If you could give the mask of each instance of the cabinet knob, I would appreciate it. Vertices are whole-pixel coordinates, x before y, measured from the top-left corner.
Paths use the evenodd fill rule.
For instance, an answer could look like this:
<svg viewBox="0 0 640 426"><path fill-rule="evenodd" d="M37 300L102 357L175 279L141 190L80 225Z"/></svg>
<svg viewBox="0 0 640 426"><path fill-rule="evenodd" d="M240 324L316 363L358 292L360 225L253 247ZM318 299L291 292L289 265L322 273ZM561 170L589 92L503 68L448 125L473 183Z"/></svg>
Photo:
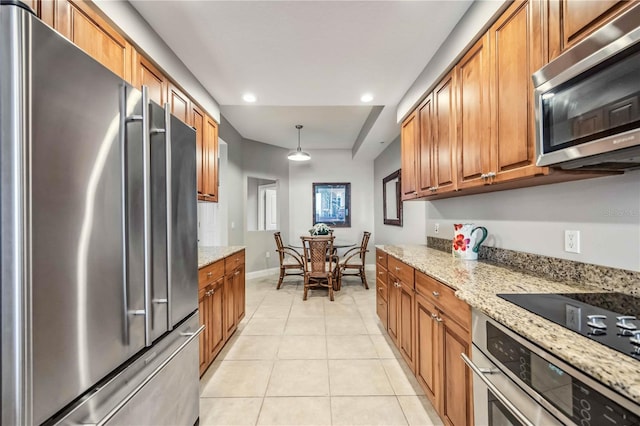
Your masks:
<svg viewBox="0 0 640 426"><path fill-rule="evenodd" d="M440 317L435 318L436 321L441 323L442 321L443 323L443 319Z"/></svg>
<svg viewBox="0 0 640 426"><path fill-rule="evenodd" d="M440 294L438 291L433 291L432 293L434 297L438 298Z"/></svg>

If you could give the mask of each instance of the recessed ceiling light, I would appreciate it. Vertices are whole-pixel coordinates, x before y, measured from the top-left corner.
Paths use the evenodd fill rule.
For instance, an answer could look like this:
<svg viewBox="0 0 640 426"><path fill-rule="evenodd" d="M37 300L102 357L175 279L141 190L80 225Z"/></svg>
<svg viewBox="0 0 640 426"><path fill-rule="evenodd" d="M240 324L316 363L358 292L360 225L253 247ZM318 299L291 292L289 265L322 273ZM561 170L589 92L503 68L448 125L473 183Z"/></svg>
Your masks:
<svg viewBox="0 0 640 426"><path fill-rule="evenodd" d="M246 102L252 103L256 102L257 99L255 95L251 93L247 93L243 95L243 100Z"/></svg>
<svg viewBox="0 0 640 426"><path fill-rule="evenodd" d="M361 96L361 101L364 102L369 102L373 100L373 95L368 93Z"/></svg>

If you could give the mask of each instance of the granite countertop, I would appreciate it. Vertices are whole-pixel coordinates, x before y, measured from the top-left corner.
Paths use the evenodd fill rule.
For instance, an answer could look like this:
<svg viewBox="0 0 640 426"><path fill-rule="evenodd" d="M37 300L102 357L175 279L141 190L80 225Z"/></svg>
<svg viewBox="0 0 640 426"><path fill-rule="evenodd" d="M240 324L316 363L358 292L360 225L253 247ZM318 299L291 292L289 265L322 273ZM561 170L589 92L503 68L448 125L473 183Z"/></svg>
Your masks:
<svg viewBox="0 0 640 426"><path fill-rule="evenodd" d="M381 250L456 290L456 296L482 312L552 353L569 364L600 381L639 404L640 402L640 362L613 350L517 306L496 296L499 293L534 293L587 292L602 291L597 288L553 281L482 261L466 261L453 258L451 254L419 245L376 245Z"/></svg>
<svg viewBox="0 0 640 426"><path fill-rule="evenodd" d="M198 246L198 268L201 268L233 254L244 249L244 246Z"/></svg>

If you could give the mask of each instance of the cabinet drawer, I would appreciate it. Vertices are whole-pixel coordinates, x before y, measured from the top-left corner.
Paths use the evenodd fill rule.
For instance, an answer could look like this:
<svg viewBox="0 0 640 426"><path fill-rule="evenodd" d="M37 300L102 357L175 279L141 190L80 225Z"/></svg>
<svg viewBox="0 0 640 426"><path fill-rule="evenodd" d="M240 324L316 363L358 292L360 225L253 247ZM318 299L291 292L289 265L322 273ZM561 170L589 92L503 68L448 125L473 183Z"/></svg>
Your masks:
<svg viewBox="0 0 640 426"><path fill-rule="evenodd" d="M383 299L384 301L388 301L388 292L386 283L386 279L385 281L378 279L376 281L377 300Z"/></svg>
<svg viewBox="0 0 640 426"><path fill-rule="evenodd" d="M387 270L384 268L380 267L380 265L376 265L376 276L377 280L381 280L382 282L386 284L387 283L388 275Z"/></svg>
<svg viewBox="0 0 640 426"><path fill-rule="evenodd" d="M224 263L225 261L225 274L229 273L245 262L245 251L241 249L241 251L233 254L225 258Z"/></svg>
<svg viewBox="0 0 640 426"><path fill-rule="evenodd" d="M220 260L211 264L199 269L198 276L199 288L204 288L210 283L218 279L224 275L224 260Z"/></svg>
<svg viewBox="0 0 640 426"><path fill-rule="evenodd" d="M376 249L376 263L382 267L387 269L387 254L383 251L379 249Z"/></svg>
<svg viewBox="0 0 640 426"><path fill-rule="evenodd" d="M424 296L430 301L437 305L438 309L450 316L466 329L469 330L470 326L470 308L468 304L455 296L455 290L427 275L416 270L415 279L416 291Z"/></svg>
<svg viewBox="0 0 640 426"><path fill-rule="evenodd" d="M393 275L397 278L402 282L414 289L414 268L411 267L393 257L389 256L388 259L388 273Z"/></svg>

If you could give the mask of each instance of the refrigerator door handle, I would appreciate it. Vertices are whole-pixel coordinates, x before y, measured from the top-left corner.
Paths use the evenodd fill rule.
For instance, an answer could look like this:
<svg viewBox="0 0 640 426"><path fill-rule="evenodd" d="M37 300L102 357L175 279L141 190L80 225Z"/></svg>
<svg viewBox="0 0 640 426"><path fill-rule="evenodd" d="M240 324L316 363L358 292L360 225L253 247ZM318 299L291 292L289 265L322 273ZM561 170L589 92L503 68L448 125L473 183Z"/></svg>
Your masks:
<svg viewBox="0 0 640 426"><path fill-rule="evenodd" d="M129 320L129 316L147 316L147 309L129 309L128 293L129 275L129 267L128 263L129 255L128 241L129 241L128 196L127 178L128 174L127 151L128 137L127 139L126 125L131 123L142 122L143 126L145 121L144 115L127 115L127 99L126 84L121 86L120 106L121 128L120 137L121 159L121 194L123 233L123 282L124 316L123 342L127 347L130 343Z"/></svg>
<svg viewBox="0 0 640 426"><path fill-rule="evenodd" d="M173 330L172 317L172 236L173 232L172 225L172 176L171 172L172 168L171 145L171 105L166 102L164 106L165 118L165 153L166 199L166 253L167 257L166 261L167 283L167 330Z"/></svg>
<svg viewBox="0 0 640 426"><path fill-rule="evenodd" d="M150 105L147 86L142 85L142 124L143 128L142 137L143 173L143 218L144 252L144 294L145 328L145 346L151 346L152 342L151 327L151 298L152 293L151 270L152 266L151 253L152 248L151 243L151 190L150 186L151 172L151 168L150 164L151 160L150 128L149 111Z"/></svg>

